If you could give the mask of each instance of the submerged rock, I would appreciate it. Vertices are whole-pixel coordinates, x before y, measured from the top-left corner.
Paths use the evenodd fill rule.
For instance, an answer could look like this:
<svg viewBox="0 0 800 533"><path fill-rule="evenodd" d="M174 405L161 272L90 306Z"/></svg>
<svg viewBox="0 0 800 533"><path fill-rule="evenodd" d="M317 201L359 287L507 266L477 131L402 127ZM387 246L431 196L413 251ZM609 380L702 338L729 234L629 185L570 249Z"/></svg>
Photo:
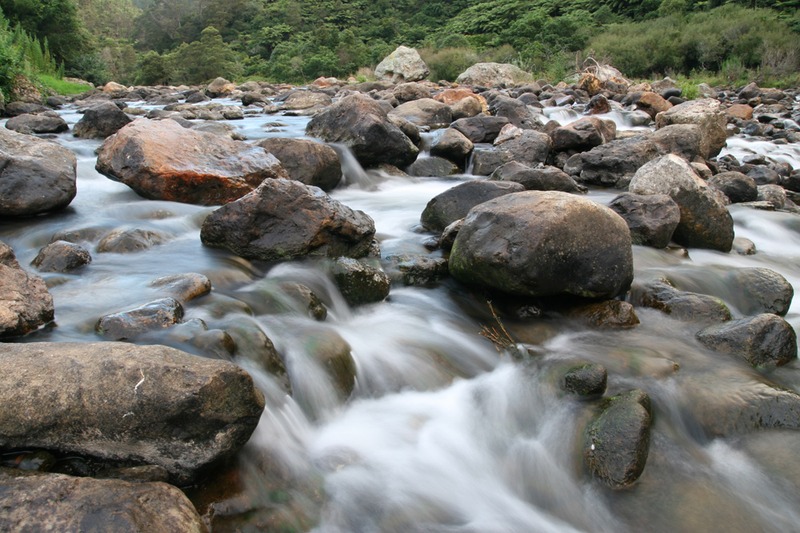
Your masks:
<svg viewBox="0 0 800 533"><path fill-rule="evenodd" d="M43 279L22 269L17 261L12 249L4 243L0 242L0 339L24 335L53 320L54 316L53 298L49 292Z"/></svg>
<svg viewBox="0 0 800 533"><path fill-rule="evenodd" d="M0 344L0 399L5 403L14 401L15 409L0 410L0 445L4 448L40 448L84 455L101 459L164 466L176 482L189 481L203 468L238 451L250 437L264 407L264 399L247 373L232 363L194 356L164 346L140 346L124 343L50 343Z"/></svg>
<svg viewBox="0 0 800 533"><path fill-rule="evenodd" d="M773 365L783 365L797 357L797 339L795 331L789 323L779 316L769 313L765 313L751 317L747 317L717 325L710 326L698 332L696 336L701 343L713 350L743 357L754 366Z"/></svg>
<svg viewBox="0 0 800 533"><path fill-rule="evenodd" d="M724 301L716 297L708 295L679 290L664 280L658 280L654 282L643 284L634 284L631 293L631 300L634 305L657 309L679 320L694 322L722 322L731 320L732 316L730 311Z"/></svg>
<svg viewBox="0 0 800 533"><path fill-rule="evenodd" d="M649 453L651 418L650 397L641 390L634 390L609 398L601 414L587 426L584 438L584 461L592 475L609 487L617 489L629 486L639 478L644 469Z"/></svg>
<svg viewBox="0 0 800 533"><path fill-rule="evenodd" d="M587 362L571 366L564 372L561 384L562 389L566 392L582 397L588 398L592 398L600 396L605 393L607 382L607 369L600 364Z"/></svg>
<svg viewBox="0 0 800 533"><path fill-rule="evenodd" d="M389 295L391 282L389 276L380 269L351 258L342 257L335 260L332 266L333 279L347 302L351 305L358 305L382 301Z"/></svg>
<svg viewBox="0 0 800 533"><path fill-rule="evenodd" d="M361 211L355 211L332 199L319 188L304 185L293 180L266 180L253 192L212 212L204 221L201 231L201 241L207 246L226 248L245 258L272 261L288 260L309 256L341 257L362 257L368 254L376 229L371 218Z"/></svg>
<svg viewBox="0 0 800 533"><path fill-rule="evenodd" d="M76 180L77 158L71 151L53 142L0 128L0 217L10 217L31 216L64 208L69 205L77 193Z"/></svg>
<svg viewBox="0 0 800 533"><path fill-rule="evenodd" d="M170 327L180 322L184 314L184 310L180 302L173 298L163 298L130 310L105 316L100 319L96 326L96 331L103 336L113 340L131 340L146 333Z"/></svg>
<svg viewBox="0 0 800 533"><path fill-rule="evenodd" d="M568 294L591 298L612 298L628 290L633 278L633 265L630 233L624 220L608 208L584 198L561 192L526 191L499 197L476 206L467 215L452 248L449 263L450 273L461 281L513 294L531 296L547 296Z"/></svg>
<svg viewBox="0 0 800 533"><path fill-rule="evenodd" d="M205 205L223 204L237 199L252 191L265 179L289 177L277 159L260 147L223 138L217 135L184 128L172 120L155 121L139 119L126 126L105 141L99 150L96 167L98 171L113 180L123 182L145 198Z"/></svg>
<svg viewBox="0 0 800 533"><path fill-rule="evenodd" d="M63 241L55 241L42 248L34 259L31 264L40 271L45 272L57 272L64 273L73 271L91 262L92 258L88 250L79 245Z"/></svg>
<svg viewBox="0 0 800 533"><path fill-rule="evenodd" d="M4 511L0 517L0 531L97 531L108 530L146 533L157 531L178 531L188 533L205 533L207 529L191 502L178 488L165 483L131 482L113 479L99 479L75 477L60 474L26 475L7 469L0 469L0 506Z"/></svg>

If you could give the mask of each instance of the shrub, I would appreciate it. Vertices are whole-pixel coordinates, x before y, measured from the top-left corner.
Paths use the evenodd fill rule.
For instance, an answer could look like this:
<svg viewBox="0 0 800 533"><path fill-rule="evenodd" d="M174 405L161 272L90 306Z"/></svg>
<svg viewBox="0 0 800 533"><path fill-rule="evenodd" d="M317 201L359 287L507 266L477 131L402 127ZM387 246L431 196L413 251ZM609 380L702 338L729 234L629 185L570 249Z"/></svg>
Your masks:
<svg viewBox="0 0 800 533"><path fill-rule="evenodd" d="M433 81L438 81L442 80L453 81L463 72L468 68L479 61L478 54L473 50L469 48L445 48L447 49L436 50L424 49L420 50L420 55L430 69L429 79Z"/></svg>

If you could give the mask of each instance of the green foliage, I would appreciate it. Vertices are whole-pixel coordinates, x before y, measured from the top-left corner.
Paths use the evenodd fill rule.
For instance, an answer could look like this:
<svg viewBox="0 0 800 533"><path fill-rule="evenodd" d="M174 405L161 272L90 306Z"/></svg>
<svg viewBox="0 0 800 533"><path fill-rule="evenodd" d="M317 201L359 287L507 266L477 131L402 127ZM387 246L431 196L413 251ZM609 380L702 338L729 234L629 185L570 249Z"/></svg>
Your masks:
<svg viewBox="0 0 800 533"><path fill-rule="evenodd" d="M170 76L172 80L181 83L198 84L207 82L219 76L231 79L235 78L241 74L242 70L236 54L230 46L224 42L219 32L215 27L209 26L201 32L200 40L189 43L183 43L173 52L169 54Z"/></svg>
<svg viewBox="0 0 800 533"><path fill-rule="evenodd" d="M167 62L165 58L157 52L150 50L139 57L137 64L135 83L143 85L159 85L166 84L169 78L169 72Z"/></svg>
<svg viewBox="0 0 800 533"><path fill-rule="evenodd" d="M64 95L72 95L81 94L91 89L91 86L86 84L70 82L55 76L40 74L36 78L40 84L54 93Z"/></svg>
<svg viewBox="0 0 800 533"><path fill-rule="evenodd" d="M2 12L0 12L0 93L6 97L9 95L16 77L22 73L24 64L24 58L21 49L14 42L14 33L10 31L8 22L3 16Z"/></svg>
<svg viewBox="0 0 800 533"><path fill-rule="evenodd" d="M436 81L444 80L449 81L454 81L463 72L478 61L478 56L476 52L469 48L445 48L440 50L424 49L420 50L420 55L430 69L429 79Z"/></svg>

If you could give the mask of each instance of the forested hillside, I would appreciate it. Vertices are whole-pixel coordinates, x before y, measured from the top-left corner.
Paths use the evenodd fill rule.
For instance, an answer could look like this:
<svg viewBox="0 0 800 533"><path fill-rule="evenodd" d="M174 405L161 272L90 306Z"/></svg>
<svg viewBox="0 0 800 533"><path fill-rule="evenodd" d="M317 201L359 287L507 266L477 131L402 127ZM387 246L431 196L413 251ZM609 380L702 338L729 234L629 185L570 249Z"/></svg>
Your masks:
<svg viewBox="0 0 800 533"><path fill-rule="evenodd" d="M552 79L570 74L587 56L610 62L632 77L716 73L728 78L755 76L777 79L795 76L800 66L800 0L646 0L639 2L619 0L455 0L449 1L385 0L0 0L5 21L0 21L0 47L17 26L49 52L65 74L98 83L113 80L126 84L201 83L219 75L239 80L248 77L284 82L304 82L320 76L368 77L372 68L399 44L418 48L431 68L432 80L451 79L472 63L481 60L509 62Z"/></svg>

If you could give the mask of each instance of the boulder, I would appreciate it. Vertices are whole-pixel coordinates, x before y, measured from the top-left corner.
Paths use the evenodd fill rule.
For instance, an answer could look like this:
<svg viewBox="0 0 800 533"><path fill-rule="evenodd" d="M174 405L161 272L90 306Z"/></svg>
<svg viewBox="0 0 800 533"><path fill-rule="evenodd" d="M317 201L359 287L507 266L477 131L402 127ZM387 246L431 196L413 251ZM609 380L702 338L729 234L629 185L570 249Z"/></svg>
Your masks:
<svg viewBox="0 0 800 533"><path fill-rule="evenodd" d="M512 161L497 168L489 178L494 181L503 181L519 183L527 190L538 190L545 191L550 190L576 193L585 192L585 188L579 185L567 174L556 167L541 165L530 167L516 161Z"/></svg>
<svg viewBox="0 0 800 533"><path fill-rule="evenodd" d="M640 323L639 319L635 312L633 305L628 302L617 300L604 300L606 301L593 302L577 305L571 305L566 313L568 317L579 320L588 326L593 328L604 329L626 329L635 327Z"/></svg>
<svg viewBox="0 0 800 533"><path fill-rule="evenodd" d="M494 116L508 118L509 123L523 129L541 129L541 124L537 118L537 116L523 101L500 94L496 94L488 99L490 113Z"/></svg>
<svg viewBox="0 0 800 533"><path fill-rule="evenodd" d="M519 68L514 65L488 62L489 63L478 63L470 67L456 78L456 84L486 87L506 87L513 86L527 82L533 81L533 77L528 73Z"/></svg>
<svg viewBox="0 0 800 533"><path fill-rule="evenodd" d="M53 299L44 282L41 278L22 269L17 261L12 248L0 241L0 339L24 335L53 320L54 316Z"/></svg>
<svg viewBox="0 0 800 533"><path fill-rule="evenodd" d="M385 257L384 265L388 274L392 280L407 286L427 286L435 283L448 275L448 261L444 258L413 254L398 254Z"/></svg>
<svg viewBox="0 0 800 533"><path fill-rule="evenodd" d="M178 487L158 482L132 482L114 479L99 479L75 477L60 474L34 475L8 469L0 469L0 508L5 509L0 519L0 531L94 531L109 530L145 533L156 531L179 531L189 533L205 533L207 529L191 502Z"/></svg>
<svg viewBox="0 0 800 533"><path fill-rule="evenodd" d="M649 138L658 147L660 154L672 154L677 155L689 161L696 161L698 158L707 159L710 151L709 139L703 137L702 129L698 126L693 124L676 124L663 127L655 131Z"/></svg>
<svg viewBox="0 0 800 533"><path fill-rule="evenodd" d="M468 157L472 152L474 148L474 143L467 138L463 133L454 128L447 128L440 136L435 139L430 149L431 155L446 158L464 169Z"/></svg>
<svg viewBox="0 0 800 533"><path fill-rule="evenodd" d="M291 178L305 184L319 187L325 191L330 191L338 185L342 177L342 171L340 159L335 150L328 145L304 139L284 138L272 137L261 140L257 144L276 157Z"/></svg>
<svg viewBox="0 0 800 533"><path fill-rule="evenodd" d="M657 145L645 135L620 139L598 146L588 151L576 154L570 157L562 169L581 183L589 185L624 187L639 168L649 161L659 156L660 151Z"/></svg>
<svg viewBox="0 0 800 533"><path fill-rule="evenodd" d="M420 81L426 79L430 72L428 67L415 49L404 46L399 46L376 66L375 71L376 78L389 80L394 83Z"/></svg>
<svg viewBox="0 0 800 533"><path fill-rule="evenodd" d="M557 128L550 133L553 143L553 150L557 152L573 150L579 152L587 151L594 147L614 140L616 133L616 126L613 121L603 120L596 117L584 117L565 126Z"/></svg>
<svg viewBox="0 0 800 533"><path fill-rule="evenodd" d="M327 142L340 143L349 147L362 165L368 167L386 163L400 167L405 167L414 161L419 153L418 149L405 133L388 119L387 112L379 103L366 95L354 94L343 98L331 106L317 114L307 125L306 132L308 136L319 138Z"/></svg>
<svg viewBox="0 0 800 533"><path fill-rule="evenodd" d="M445 158L434 156L428 157L420 157L406 169L407 175L418 177L444 177L458 173L461 169L453 162Z"/></svg>
<svg viewBox="0 0 800 533"><path fill-rule="evenodd" d="M134 253L152 248L169 240L168 235L155 231L137 228L131 229L115 229L103 236L97 245L97 252L102 253Z"/></svg>
<svg viewBox="0 0 800 533"><path fill-rule="evenodd" d="M455 120L451 125L452 128L458 131L474 143L491 143L496 139L503 127L510 123L507 117L497 117L484 115L477 116Z"/></svg>
<svg viewBox="0 0 800 533"><path fill-rule="evenodd" d="M332 101L331 97L324 93L320 92L305 90L297 90L290 93L283 101L282 108L288 110L306 110L326 107L331 105Z"/></svg>
<svg viewBox="0 0 800 533"><path fill-rule="evenodd" d="M761 313L773 313L783 317L788 313L793 297L794 289L787 279L779 273L767 268L754 267L756 268L740 268L727 271L724 278L724 285L730 289L730 301L743 315L753 315Z"/></svg>
<svg viewBox="0 0 800 533"><path fill-rule="evenodd" d="M797 357L797 336L791 325L782 318L772 313L764 313L754 316L747 317L710 326L703 329L696 334L697 339L704 345L713 350L742 357L754 366L775 365L779 366L789 362Z"/></svg>
<svg viewBox="0 0 800 533"><path fill-rule="evenodd" d="M747 171L747 176L753 179L758 186L765 185L775 185L781 183L781 175L775 170L763 165L756 165Z"/></svg>
<svg viewBox="0 0 800 533"><path fill-rule="evenodd" d="M69 205L77 193L76 180L77 158L71 151L55 143L28 135L17 133L0 127L0 217L9 217L30 216L61 209Z"/></svg>
<svg viewBox="0 0 800 533"><path fill-rule="evenodd" d="M614 198L608 206L625 220L630 230L633 244L661 248L667 247L680 220L680 207L667 195L660 194L642 195L630 193L624 193Z"/></svg>
<svg viewBox="0 0 800 533"><path fill-rule="evenodd" d="M506 163L514 161L533 167L546 161L551 151L552 141L546 133L530 130L523 130L520 135L490 148L476 147L473 152L473 173L480 176L489 175L499 167Z"/></svg>
<svg viewBox="0 0 800 533"><path fill-rule="evenodd" d="M82 138L98 138L103 139L112 135L133 120L116 105L112 102L101 102L85 110L83 116L75 125L73 129L73 135Z"/></svg>
<svg viewBox="0 0 800 533"><path fill-rule="evenodd" d="M31 264L40 271L45 272L57 272L64 273L73 271L91 262L92 258L88 250L79 245L64 241L55 241L42 248L34 259Z"/></svg>
<svg viewBox="0 0 800 533"><path fill-rule="evenodd" d="M400 104L415 100L427 98L431 98L431 89L422 83L412 82L408 82L406 83L401 83L394 87L392 94ZM442 102L441 98L436 101Z"/></svg>
<svg viewBox="0 0 800 533"><path fill-rule="evenodd" d="M481 180L470 180L455 186L441 193L429 201L421 215L421 223L427 229L432 231L441 232L450 224L466 216L473 207L488 200L508 194L525 190L521 184Z"/></svg>
<svg viewBox="0 0 800 533"><path fill-rule="evenodd" d="M744 104L732 104L725 110L726 116L730 119L736 119L745 121L752 120L753 116L753 109L750 105Z"/></svg>
<svg viewBox="0 0 800 533"><path fill-rule="evenodd" d="M6 123L5 127L10 130L25 134L34 134L59 133L67 131L69 127L65 120L57 115L52 115L48 113L42 113L40 114L23 114L9 119Z"/></svg>
<svg viewBox="0 0 800 533"><path fill-rule="evenodd" d="M758 190L755 180L740 172L734 171L726 171L715 175L707 180L708 185L720 191L733 203L748 202L757 200L758 196Z"/></svg>
<svg viewBox="0 0 800 533"><path fill-rule="evenodd" d="M650 91L646 91L641 93L635 104L637 109L641 110L647 113L651 118L655 120L656 115L673 107L671 103L666 100L660 95Z"/></svg>
<svg viewBox="0 0 800 533"><path fill-rule="evenodd" d="M342 257L336 259L332 266L333 279L346 301L352 306L382 301L389 295L391 282L389 276L382 270L357 259Z"/></svg>
<svg viewBox="0 0 800 533"><path fill-rule="evenodd" d="M450 106L454 120L475 116L488 111L488 104L483 96L474 93L470 88L463 87L457 88L448 88L433 96L434 99Z"/></svg>
<svg viewBox="0 0 800 533"><path fill-rule="evenodd" d="M757 188L758 192L757 203L761 203L763 202L767 204L766 208L770 210L779 209L785 209L787 202L787 197L785 189L779 185L772 184L770 185L759 185Z"/></svg>
<svg viewBox="0 0 800 533"><path fill-rule="evenodd" d="M0 344L0 396L4 403L13 401L15 408L0 411L0 448L41 448L66 453L75 453L104 460L164 466L175 482L186 482L195 477L200 470L237 452L250 437L264 408L264 398L246 372L230 362L193 356L165 346L139 346L126 343L46 343Z"/></svg>
<svg viewBox="0 0 800 533"><path fill-rule="evenodd" d="M602 114L609 113L611 110L611 106L607 98L602 94L594 94L586 105L585 112L591 115Z"/></svg>
<svg viewBox="0 0 800 533"><path fill-rule="evenodd" d="M211 291L212 287L211 281L205 275L197 273L188 273L184 274L178 274L161 277L152 281L149 286L159 289L159 291L174 298L183 303L190 301L207 294Z"/></svg>
<svg viewBox="0 0 800 533"><path fill-rule="evenodd" d="M154 301L133 309L104 316L97 322L96 329L99 334L111 340L132 340L139 336L152 331L156 331L170 327L180 322L184 314L183 306L176 299L169 297Z"/></svg>
<svg viewBox="0 0 800 533"><path fill-rule="evenodd" d="M460 281L518 295L535 296L572 295L589 298L613 298L627 291L633 278L633 264L630 233L623 219L608 208L584 198L561 192L526 191L496 198L483 203L470 210L454 242L449 261L450 273Z"/></svg>
<svg viewBox="0 0 800 533"><path fill-rule="evenodd" d="M218 77L206 86L205 93L212 98L216 98L229 95L236 90L236 85L226 79L221 77Z"/></svg>
<svg viewBox="0 0 800 533"><path fill-rule="evenodd" d="M13 101L6 104L4 112L5 116L13 117L25 114L33 114L48 113L52 111L51 109L38 103L25 102L21 101Z"/></svg>
<svg viewBox="0 0 800 533"><path fill-rule="evenodd" d="M436 129L446 127L450 125L452 121L452 114L449 106L431 98L423 98L401 104L389 112L389 116L399 116L419 127L426 126L432 129Z"/></svg>
<svg viewBox="0 0 800 533"><path fill-rule="evenodd" d="M267 180L251 193L212 212L204 221L201 231L201 241L208 246L228 249L244 258L271 261L289 260L308 256L347 257L363 257L368 253L375 233L375 227L372 218L360 211L355 211L332 199L319 188L305 185L293 180Z"/></svg>
<svg viewBox="0 0 800 533"><path fill-rule="evenodd" d="M731 320L732 316L726 304L719 298L709 295L679 290L665 280L658 280L642 284L634 284L631 291L630 299L633 305L657 309L676 319L688 322L708 323L712 322L717 323Z"/></svg>
<svg viewBox="0 0 800 533"><path fill-rule="evenodd" d="M656 128L659 129L672 124L694 124L700 127L702 137L707 144L707 150L704 158L708 159L719 154L720 150L725 146L727 138L727 132L726 128L727 122L723 108L719 101L709 98L689 101L673 107L656 115Z"/></svg>
<svg viewBox="0 0 800 533"><path fill-rule="evenodd" d="M652 420L650 398L646 393L637 389L608 399L601 414L588 424L584 436L584 461L592 476L611 488L617 489L629 486L637 480L643 471L649 454L650 432Z"/></svg>
<svg viewBox="0 0 800 533"><path fill-rule="evenodd" d="M238 199L253 190L265 179L288 177L278 160L260 147L226 139L216 135L183 128L177 122L170 120L154 121L141 119L133 122L106 140L100 147L96 166L97 170L111 179L126 184L139 194L147 198L203 205L219 205Z"/></svg>
<svg viewBox="0 0 800 533"><path fill-rule="evenodd" d="M707 184L697 176L691 166L683 159L674 155L667 155L643 165L636 173L629 186L629 192L636 194L667 194L679 205L681 219L673 235L675 242L689 247L706 248L727 252L731 250L734 235L732 218L724 204Z"/></svg>
<svg viewBox="0 0 800 533"><path fill-rule="evenodd" d="M605 391L607 383L607 369L600 364L587 362L570 366L564 373L561 382L561 388L566 392L578 396L588 398L600 397Z"/></svg>

